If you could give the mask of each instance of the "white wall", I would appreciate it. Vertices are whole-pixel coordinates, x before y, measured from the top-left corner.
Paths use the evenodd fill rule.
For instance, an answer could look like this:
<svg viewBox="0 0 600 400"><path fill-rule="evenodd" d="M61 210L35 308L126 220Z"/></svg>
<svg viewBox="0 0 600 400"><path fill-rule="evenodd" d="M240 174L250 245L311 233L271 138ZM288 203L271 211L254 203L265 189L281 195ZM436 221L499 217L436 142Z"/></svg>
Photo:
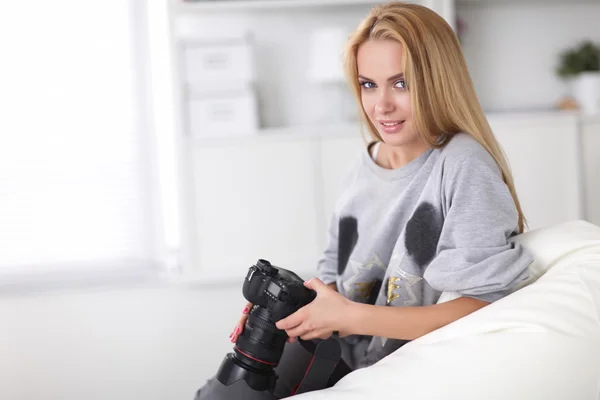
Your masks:
<svg viewBox="0 0 600 400"><path fill-rule="evenodd" d="M544 4L540 1L522 2L513 1L493 4L486 2L460 2L457 8L457 16L467 25L462 41L464 52L481 101L487 111L499 111L547 108L552 107L567 90L566 84L557 78L554 71L561 51L578 43L586 37L600 43L600 4L577 0Z"/></svg>
<svg viewBox="0 0 600 400"><path fill-rule="evenodd" d="M0 400L71 400L193 399L195 392L217 369L226 353L233 348L228 337L245 303L241 293L241 285L234 284L191 288L155 284L149 285L129 285L63 290L24 294L0 294Z"/></svg>

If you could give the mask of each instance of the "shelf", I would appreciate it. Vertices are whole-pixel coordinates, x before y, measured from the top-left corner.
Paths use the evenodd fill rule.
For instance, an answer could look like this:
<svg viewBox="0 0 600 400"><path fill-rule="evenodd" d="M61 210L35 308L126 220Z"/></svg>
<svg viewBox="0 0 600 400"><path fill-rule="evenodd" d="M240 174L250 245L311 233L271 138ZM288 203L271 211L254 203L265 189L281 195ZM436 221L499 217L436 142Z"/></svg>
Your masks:
<svg viewBox="0 0 600 400"><path fill-rule="evenodd" d="M353 122L351 121L346 123L317 125L295 126L272 128L263 128L254 133L236 136L210 137L199 137L187 136L185 140L191 142L194 146L207 147L216 147L266 142L276 142L306 140L337 137L360 137L360 127L357 121Z"/></svg>
<svg viewBox="0 0 600 400"><path fill-rule="evenodd" d="M186 136L183 140L195 147L222 147L227 146L305 140L321 140L327 138L361 138L361 127L357 121L349 121L344 123L263 128L254 133L236 136L232 135L225 135L221 137L200 137ZM533 124L554 121L558 122L570 119L584 123L595 123L600 121L600 114L584 115L577 111L539 110L515 110L513 111L486 111L486 117L490 123L517 124L529 123ZM362 130L367 133L365 126Z"/></svg>
<svg viewBox="0 0 600 400"><path fill-rule="evenodd" d="M175 0L174 6L179 13L200 12L241 11L262 10L272 10L294 8L319 8L341 6L364 5L375 5L383 2L380 0L221 0L199 1L179 1Z"/></svg>

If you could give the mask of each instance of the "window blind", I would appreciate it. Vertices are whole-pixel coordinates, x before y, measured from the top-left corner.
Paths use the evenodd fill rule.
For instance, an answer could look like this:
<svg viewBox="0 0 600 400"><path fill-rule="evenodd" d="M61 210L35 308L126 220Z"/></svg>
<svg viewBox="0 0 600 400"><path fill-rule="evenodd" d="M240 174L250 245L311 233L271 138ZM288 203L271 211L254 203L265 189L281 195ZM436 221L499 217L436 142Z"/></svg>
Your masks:
<svg viewBox="0 0 600 400"><path fill-rule="evenodd" d="M0 50L3 54L0 70L0 136L0 272L47 271L64 268L75 269L133 267L151 264L156 257L155 245L156 235L150 168L151 140L144 123L140 95L140 60L136 58L137 35L132 1L116 0L85 2L70 0L34 1L0 4Z"/></svg>

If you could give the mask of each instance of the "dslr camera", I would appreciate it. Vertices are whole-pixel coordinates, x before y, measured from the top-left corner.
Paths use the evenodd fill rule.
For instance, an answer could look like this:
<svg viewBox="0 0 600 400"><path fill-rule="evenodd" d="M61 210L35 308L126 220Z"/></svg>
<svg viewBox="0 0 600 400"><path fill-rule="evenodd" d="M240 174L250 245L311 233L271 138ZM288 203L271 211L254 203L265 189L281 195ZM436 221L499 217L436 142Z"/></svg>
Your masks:
<svg viewBox="0 0 600 400"><path fill-rule="evenodd" d="M278 379L274 369L278 364L288 337L285 331L277 329L275 323L293 313L316 298L316 292L305 287L301 278L293 272L273 265L267 260L259 259L256 264L250 267L244 281L243 288L243 296L254 305L250 311L242 334L238 339L234 347L233 352L226 355L216 375L217 379L224 385L228 386L240 380L245 380L248 386L256 391L273 390Z"/></svg>

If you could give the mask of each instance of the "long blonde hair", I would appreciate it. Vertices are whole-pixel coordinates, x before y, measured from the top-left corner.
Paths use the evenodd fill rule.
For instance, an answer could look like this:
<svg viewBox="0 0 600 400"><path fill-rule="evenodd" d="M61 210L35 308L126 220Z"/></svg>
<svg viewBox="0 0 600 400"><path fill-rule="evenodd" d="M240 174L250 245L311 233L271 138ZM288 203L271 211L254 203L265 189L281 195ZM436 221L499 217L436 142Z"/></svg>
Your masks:
<svg viewBox="0 0 600 400"><path fill-rule="evenodd" d="M508 161L500 145L492 132L478 99L458 40L453 30L443 18L429 8L419 5L396 2L375 6L350 37L344 55L344 64L346 76L359 104L359 112L369 131L370 136L375 140L382 140L376 129L372 124L361 105L361 92L358 80L357 53L360 46L368 40L393 40L399 42L403 48L404 75L409 90L416 129L421 137L433 148L444 147L454 134L462 132L468 133L482 145L494 159L501 170L503 179L510 191L518 212L518 222L519 232L523 232L525 220L515 187Z"/></svg>

